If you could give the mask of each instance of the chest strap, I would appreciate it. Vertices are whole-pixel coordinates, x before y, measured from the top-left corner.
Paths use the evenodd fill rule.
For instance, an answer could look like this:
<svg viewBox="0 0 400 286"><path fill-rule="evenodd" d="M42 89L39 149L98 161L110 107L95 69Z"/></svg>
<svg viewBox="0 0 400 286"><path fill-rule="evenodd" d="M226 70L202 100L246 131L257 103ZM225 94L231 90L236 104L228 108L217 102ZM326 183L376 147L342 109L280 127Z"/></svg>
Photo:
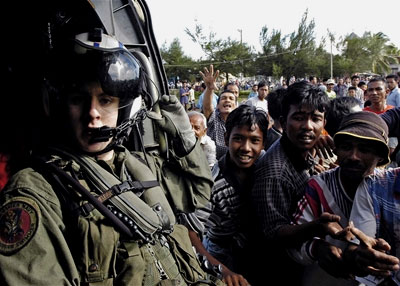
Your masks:
<svg viewBox="0 0 400 286"><path fill-rule="evenodd" d="M103 203L113 197L125 192L130 191L134 192L139 198L146 189L154 187L159 186L159 182L155 180L151 181L125 181L119 184L113 186L107 191L96 197L99 202ZM89 202L84 204L80 207L82 215L86 216L96 208Z"/></svg>

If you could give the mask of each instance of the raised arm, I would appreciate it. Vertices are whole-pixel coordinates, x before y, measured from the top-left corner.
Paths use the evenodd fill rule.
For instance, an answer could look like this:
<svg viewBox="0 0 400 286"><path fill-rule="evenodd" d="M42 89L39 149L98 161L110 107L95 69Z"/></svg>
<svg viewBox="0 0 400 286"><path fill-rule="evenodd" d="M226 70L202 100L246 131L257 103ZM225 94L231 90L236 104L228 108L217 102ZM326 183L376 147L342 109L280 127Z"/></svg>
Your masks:
<svg viewBox="0 0 400 286"><path fill-rule="evenodd" d="M203 105L203 112L206 118L208 119L212 113L213 113L214 109L212 102L214 90L218 90L218 89L216 85L216 79L218 78L219 74L219 70L217 70L214 74L214 69L213 65L210 65L210 69L208 70L205 66L204 71L204 73L200 71L201 72L199 72L202 77L205 84L206 84L206 88L204 92Z"/></svg>

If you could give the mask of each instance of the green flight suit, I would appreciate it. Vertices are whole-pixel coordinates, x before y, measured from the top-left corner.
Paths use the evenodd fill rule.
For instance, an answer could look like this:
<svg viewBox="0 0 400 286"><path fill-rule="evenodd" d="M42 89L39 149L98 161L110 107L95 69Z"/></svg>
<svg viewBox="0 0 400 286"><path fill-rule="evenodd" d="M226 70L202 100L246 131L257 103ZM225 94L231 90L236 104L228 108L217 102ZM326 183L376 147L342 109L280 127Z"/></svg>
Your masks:
<svg viewBox="0 0 400 286"><path fill-rule="evenodd" d="M62 196L49 182L48 177L32 168L27 168L14 175L0 196L0 277L1 285L131 285L161 285L189 285L196 280L205 279L205 274L199 266L187 235L187 231L183 226L175 225L172 234L155 234L154 244L140 243L136 240L125 237L115 230L114 226L96 209L84 215L76 208L87 203L76 193L69 197ZM189 209L202 205L207 199L207 189L212 187L211 173L208 178L208 169L204 172L197 169L198 163L178 159L190 174L189 178L201 181L202 191L199 200L191 193L185 194L181 186L193 186L195 181L185 183L181 176L177 176L167 171L167 176L161 185L168 185L170 189L163 192L182 192L178 195L168 195L176 204L181 197L180 209L184 209L190 201ZM144 172L150 181L156 179L152 172L139 160L121 147L116 154L116 166L108 165L103 161L98 164L121 180L126 180L126 165L135 166L141 170L142 178ZM59 160L59 165L70 166L79 173L79 169L74 162ZM158 164L168 171L167 162L157 159L151 160L154 168ZM131 167L128 172L133 179L138 179ZM84 179L80 178L81 185L88 186ZM172 188L174 179L177 183L176 189ZM194 172L190 169L192 164L195 168ZM175 217L170 217L171 222L175 221ZM196 145L194 153L199 152ZM157 172L158 176L163 172Z"/></svg>

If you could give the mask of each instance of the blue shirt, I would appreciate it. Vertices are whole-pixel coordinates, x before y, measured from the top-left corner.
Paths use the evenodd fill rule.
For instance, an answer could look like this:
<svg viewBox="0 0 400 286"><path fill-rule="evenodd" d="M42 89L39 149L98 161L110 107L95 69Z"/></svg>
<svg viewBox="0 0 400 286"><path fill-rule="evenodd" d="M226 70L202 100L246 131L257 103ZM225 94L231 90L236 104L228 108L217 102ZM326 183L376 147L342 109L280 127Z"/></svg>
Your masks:
<svg viewBox="0 0 400 286"><path fill-rule="evenodd" d="M203 105L204 93L204 91L199 97L198 102L196 106L198 109L202 110ZM215 109L216 109L218 98L218 97L214 92L213 94L212 104L214 108Z"/></svg>
<svg viewBox="0 0 400 286"><path fill-rule="evenodd" d="M400 107L400 91L398 87L395 87L389 94L387 97L386 103L389 105L392 105L396 107Z"/></svg>

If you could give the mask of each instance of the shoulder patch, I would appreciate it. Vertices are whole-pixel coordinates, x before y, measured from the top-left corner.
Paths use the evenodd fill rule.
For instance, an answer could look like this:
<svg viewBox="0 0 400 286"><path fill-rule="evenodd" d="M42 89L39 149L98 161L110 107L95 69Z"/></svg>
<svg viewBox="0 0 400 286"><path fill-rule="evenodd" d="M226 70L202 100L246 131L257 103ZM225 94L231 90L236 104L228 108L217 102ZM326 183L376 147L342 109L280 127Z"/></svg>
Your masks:
<svg viewBox="0 0 400 286"><path fill-rule="evenodd" d="M24 247L36 233L38 225L40 210L36 203L32 199L18 197L20 198L14 198L0 208L0 253L5 254L10 254L15 252Z"/></svg>

